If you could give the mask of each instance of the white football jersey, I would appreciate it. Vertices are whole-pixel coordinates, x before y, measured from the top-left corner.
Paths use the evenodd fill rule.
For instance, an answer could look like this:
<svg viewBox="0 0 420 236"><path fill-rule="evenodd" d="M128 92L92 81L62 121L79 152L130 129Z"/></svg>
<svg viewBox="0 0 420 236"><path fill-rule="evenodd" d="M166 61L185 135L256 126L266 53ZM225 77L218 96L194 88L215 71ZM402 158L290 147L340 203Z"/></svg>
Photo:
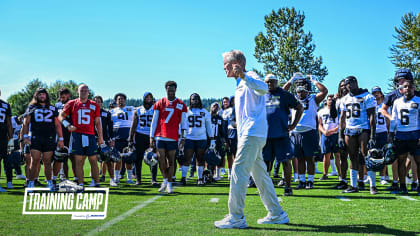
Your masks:
<svg viewBox="0 0 420 236"><path fill-rule="evenodd" d="M395 100L392 109L392 117L391 124L393 124L391 128L392 131L400 131L405 132L412 131L416 131L420 129L419 122L420 97L414 96L410 101L406 101L404 97L401 97Z"/></svg>
<svg viewBox="0 0 420 236"><path fill-rule="evenodd" d="M325 107L318 111L318 117L321 118L322 122L322 125L325 130L329 130L334 129L337 127L338 127L339 119L338 117L334 118L333 119L330 115L330 110L326 105Z"/></svg>
<svg viewBox="0 0 420 236"><path fill-rule="evenodd" d="M340 110L346 112L346 128L355 128L368 129L370 128L369 123L369 119L367 114L367 110L371 108L375 108L377 104L376 105L376 100L373 95L372 96L369 92L365 92L355 96L351 96L350 93L343 97L340 102Z"/></svg>
<svg viewBox="0 0 420 236"><path fill-rule="evenodd" d="M146 108L143 106L141 106L136 109L137 116L138 118L138 122L136 130L137 134L138 133L144 134L149 136L150 134L150 129L154 111L152 105L147 111Z"/></svg>
<svg viewBox="0 0 420 236"><path fill-rule="evenodd" d="M383 104L382 102L381 104L377 105L376 108L376 115L377 113L376 122L376 133L388 132L385 118L379 110L382 108ZM388 113L390 109L388 107Z"/></svg>
<svg viewBox="0 0 420 236"><path fill-rule="evenodd" d="M301 118L299 122L294 131L297 132L304 132L308 131L312 129L316 129L316 124L317 112L318 106L315 101L315 95L309 95L306 99L302 100L298 99L304 108L304 110ZM295 109L292 109L292 114L293 120L295 119L296 111Z"/></svg>
<svg viewBox="0 0 420 236"><path fill-rule="evenodd" d="M112 109L110 112L111 112L111 116L113 121L113 128L130 128L132 123L133 115L135 111L135 108L132 106L126 106L123 108L117 107Z"/></svg>
<svg viewBox="0 0 420 236"><path fill-rule="evenodd" d="M188 111L186 114L188 125L187 133L186 135L186 139L195 140L206 140L208 135L209 137L213 137L213 132L211 124L211 117L210 113L203 108L202 109L198 108L191 108L193 109L188 109Z"/></svg>

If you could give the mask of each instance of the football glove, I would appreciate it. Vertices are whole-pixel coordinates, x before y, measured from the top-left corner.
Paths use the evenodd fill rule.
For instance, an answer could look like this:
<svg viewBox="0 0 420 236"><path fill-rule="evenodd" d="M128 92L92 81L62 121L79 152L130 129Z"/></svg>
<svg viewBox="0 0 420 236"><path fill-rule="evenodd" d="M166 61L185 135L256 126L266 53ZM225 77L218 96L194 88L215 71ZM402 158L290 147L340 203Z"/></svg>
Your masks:
<svg viewBox="0 0 420 236"><path fill-rule="evenodd" d="M344 139L340 138L338 140L338 144L339 148L344 149L345 148L345 144Z"/></svg>
<svg viewBox="0 0 420 236"><path fill-rule="evenodd" d="M215 149L216 145L215 140L211 140L210 143L209 149Z"/></svg>

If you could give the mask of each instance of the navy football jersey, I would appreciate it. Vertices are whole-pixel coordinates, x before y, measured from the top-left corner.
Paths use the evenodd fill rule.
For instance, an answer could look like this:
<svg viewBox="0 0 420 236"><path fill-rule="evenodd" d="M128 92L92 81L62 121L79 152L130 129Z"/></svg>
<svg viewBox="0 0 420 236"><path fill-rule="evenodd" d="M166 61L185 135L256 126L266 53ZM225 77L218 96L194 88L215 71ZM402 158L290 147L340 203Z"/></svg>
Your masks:
<svg viewBox="0 0 420 236"><path fill-rule="evenodd" d="M58 115L58 109L53 106L40 105L34 104L36 105L29 105L26 113L31 116L30 125L31 123L31 130L32 136L40 136L49 137L56 136L55 119Z"/></svg>

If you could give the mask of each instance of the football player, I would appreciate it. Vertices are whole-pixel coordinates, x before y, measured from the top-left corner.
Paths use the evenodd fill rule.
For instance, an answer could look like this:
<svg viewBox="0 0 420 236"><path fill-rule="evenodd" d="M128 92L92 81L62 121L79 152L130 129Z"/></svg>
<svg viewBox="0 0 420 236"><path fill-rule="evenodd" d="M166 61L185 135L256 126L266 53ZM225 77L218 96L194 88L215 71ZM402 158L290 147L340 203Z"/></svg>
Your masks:
<svg viewBox="0 0 420 236"><path fill-rule="evenodd" d="M403 96L403 91L402 84L407 80L413 80L413 75L409 69L402 68L397 71L394 76L394 84L397 88L385 96L384 102L381 110L380 111L386 119L391 120L391 115L388 110L392 107L395 100ZM392 165L393 181L392 186L386 189L391 191L391 193L399 193L398 182L399 178L398 167L398 161L395 161ZM420 91L415 91L415 96L420 96Z"/></svg>
<svg viewBox="0 0 420 236"><path fill-rule="evenodd" d="M349 76L345 78L346 87L349 92L341 101L341 108L339 143L340 147L346 146L350 157L351 165L351 186L342 192L345 193L354 193L364 189L363 177L364 173L364 158L367 154L368 148L372 148L375 146L376 126L376 100L367 90L359 88L356 77L352 76ZM370 194L377 194L375 172L369 170L368 175L370 179ZM361 153L361 157L359 154L359 148Z"/></svg>
<svg viewBox="0 0 420 236"><path fill-rule="evenodd" d="M43 88L38 88L34 93L33 98L28 107L26 113L23 125L24 140L25 144L30 144L31 154L31 162L28 188L34 187L34 180L39 174L39 170L38 166L40 165L41 155L44 166L45 176L47 180L47 188L53 190L54 186L52 180L52 155L57 146L56 137L58 134L58 146L63 149L64 145L64 140L60 123L58 119L58 109L50 104L50 99L47 90ZM29 131L29 124L31 124L31 131L32 135L30 140L28 135Z"/></svg>
<svg viewBox="0 0 420 236"><path fill-rule="evenodd" d="M20 138L20 132L23 125L23 117L22 115L20 116L12 116L11 121L13 129L13 139L15 139L19 140ZM14 167L16 172L16 179L20 179L24 180L26 179L25 175L22 174L22 170L20 165ZM18 148L20 147L15 147Z"/></svg>
<svg viewBox="0 0 420 236"><path fill-rule="evenodd" d="M185 161L182 166L182 173L181 184L185 186L186 184L186 178L188 170L188 166L191 161L193 155L195 154L197 166L197 172L198 176L197 185L200 186L204 185L203 176L205 161L204 157L207 144L207 137L211 138L210 139L210 149L214 149L216 146L213 132L211 122L211 118L209 112L203 108L203 105L200 97L197 93L193 93L190 97L189 106L186 116L188 125L184 149L184 153Z"/></svg>
<svg viewBox="0 0 420 236"><path fill-rule="evenodd" d="M102 108L103 102L103 98L100 96L95 96L93 99L98 105L100 108L100 112L102 128L102 133L104 141L105 142L111 147L113 147L115 143L114 144L115 141L113 133L113 124L110 112ZM117 185L116 181L115 183L113 163L109 160L110 161L103 161L101 164L101 173L100 182L104 182L105 180L106 171L108 170L109 171L110 181L110 186L114 187L118 186Z"/></svg>
<svg viewBox="0 0 420 236"><path fill-rule="evenodd" d="M227 121L227 142L225 143L226 149L227 158L228 166L228 179L230 180L233 162L234 159L236 154L237 148L237 129L235 113L235 104L234 106L235 101L234 96L231 96L229 102L229 108L225 109L223 113L223 119Z"/></svg>
<svg viewBox="0 0 420 236"><path fill-rule="evenodd" d="M375 148L380 149L381 149L386 145L388 140L388 136L389 120L384 117L380 111L383 105L384 97L380 87L376 86L372 88L371 92L374 97L375 97L377 103L376 112L377 116L376 127L376 144ZM380 182L383 185L389 184L388 183L385 178L387 167L386 167L381 171L380 176Z"/></svg>
<svg viewBox="0 0 420 236"><path fill-rule="evenodd" d="M13 134L13 129L11 121L11 110L10 105L6 102L0 99L0 175L1 173L1 162L2 158L4 160L4 164L6 164L7 160L6 161L8 149L13 149L14 147ZM7 191L0 186L0 192L5 192ZM1 92L0 90L0 94L1 96Z"/></svg>
<svg viewBox="0 0 420 236"><path fill-rule="evenodd" d="M128 146L128 140L135 110L134 106L126 106L126 95L122 93L118 93L114 96L114 100L118 106L110 110L113 123L114 134L115 138L115 148L121 153L123 153L123 149ZM119 177L123 162L127 171L127 179L126 183L130 184L134 184L132 178L133 174L132 165L134 163L127 163L124 158L119 162L115 163L115 182L119 184Z"/></svg>
<svg viewBox="0 0 420 236"><path fill-rule="evenodd" d="M395 152L397 156L399 180L400 184L399 189L399 193L403 194L407 194L408 192L406 185L406 181L407 169L405 164L406 162L408 153L414 156L416 153L417 146L419 142L419 133L420 127L419 123L420 109L420 97L415 96L415 88L413 80L406 80L402 85L402 90L403 96L395 100L393 104L390 129L389 142L394 141L396 148ZM416 162L420 161L420 156L415 156Z"/></svg>
<svg viewBox="0 0 420 236"><path fill-rule="evenodd" d="M216 150L219 155L221 158L221 162L219 166L217 167L214 180L219 180L223 178L220 173L222 168L224 169L224 164L225 149L224 145L225 141L225 136L226 130L224 129L223 120L222 116L221 116L219 103L215 102L211 104L210 111L211 117L212 129L214 133L214 137L216 142Z"/></svg>
<svg viewBox="0 0 420 236"><path fill-rule="evenodd" d="M340 173L340 167L339 163L340 155L338 147L338 123L339 123L337 114L332 115L331 109L336 109L333 105L334 95L331 94L327 96L326 105L322 109L318 111L318 124L319 130L321 134L321 140L320 144L321 148L321 152L324 156L323 161L323 175L319 180L324 180L328 179L328 170L330 165L330 161L331 155L334 155L335 163L339 173Z"/></svg>
<svg viewBox="0 0 420 236"><path fill-rule="evenodd" d="M267 172L270 173L274 159L282 162L283 166L285 190L284 191L284 196L292 196L291 182L292 168L290 161L293 157L291 142L289 135L290 130L294 130L300 119L303 112L303 106L292 94L284 90L278 86L278 80L272 73L265 76L265 82L268 86L268 93L265 94L267 118L268 124L268 132L266 144L263 149L263 157L264 161L267 166ZM291 109L297 110L293 122L288 126L288 117Z"/></svg>
<svg viewBox="0 0 420 236"><path fill-rule="evenodd" d="M76 163L76 175L78 178L78 182L80 186L84 186L84 175L83 166L87 155L91 167L92 181L89 187L99 187L99 171L97 161L98 142L101 146L104 144L100 114L100 108L98 104L88 98L89 94L89 87L85 84L81 84L78 89L79 98L70 101L66 103L63 110L60 114L59 119L64 126L66 128L71 132L70 145L69 149L74 156L74 159ZM65 119L70 116L72 120L72 124ZM98 135L98 141L96 140L95 133L95 128Z"/></svg>
<svg viewBox="0 0 420 236"><path fill-rule="evenodd" d="M131 146L133 142L136 150L136 160L135 164L136 172L136 179L137 177L136 185L141 185L141 174L143 158L146 149L148 149L150 145L150 129L153 116L153 101L154 99L152 93L146 91L143 96L143 105L137 108L134 114L133 119L132 125L130 130L129 143ZM157 165L150 167L151 175L152 176L151 181L152 185L154 186L158 185L157 180Z"/></svg>
<svg viewBox="0 0 420 236"><path fill-rule="evenodd" d="M165 97L156 102L153 107L154 112L150 132L150 144L152 148L156 147L158 152L157 153L161 172L163 176L163 182L159 190L159 192L167 191L167 193L173 193L171 180L174 172L175 158L176 151L178 147L179 129L181 124L181 140L179 144L179 148L181 151L184 147L185 140L186 118L187 107L180 99L176 98L176 93L177 85L175 81L167 81L165 84L165 88L167 93L167 97Z"/></svg>
<svg viewBox="0 0 420 236"><path fill-rule="evenodd" d="M315 164L314 157L318 148L319 143L313 140L318 137L317 127L316 124L317 110L319 105L328 94L328 89L321 83L313 79L311 75L309 75L310 82L307 77L298 72L283 86L284 90L288 91L292 84L296 83L296 95L298 100L302 103L304 110L301 118L292 133L294 144L294 156L298 158L298 164L299 184L296 189L313 189L315 169ZM315 85L319 91L316 95L310 95L311 88L311 84ZM296 110L292 110L292 116L296 118ZM305 174L306 170L308 174L308 180L306 183Z"/></svg>
<svg viewBox="0 0 420 236"><path fill-rule="evenodd" d="M227 111L231 108L229 103L230 99L228 97L224 97L222 100L222 108L219 112L219 114L222 118L222 126L224 131L223 135L224 139L223 147L224 145L224 154L226 154L222 156L221 165L220 171L222 176L226 175L225 167L226 163L226 159L228 159L228 170L229 168L229 162L230 164L230 168L233 161L234 160L230 160L229 161L228 154L226 158L225 156L227 154L228 150L228 137L227 139L228 131L228 120Z"/></svg>
<svg viewBox="0 0 420 236"><path fill-rule="evenodd" d="M63 163L55 161L54 160L53 169L53 184L56 185L56 180L59 173L60 171L64 175L66 179L69 179L68 168L68 160L64 160L64 162ZM69 101L70 101L71 95L70 90L64 87L63 87L59 89L58 93L59 97L59 101L55 104L55 106L58 110L59 113L61 113L63 109L65 104ZM69 147L70 143L70 133L67 128L65 128L62 124L62 132L64 140L64 146ZM72 165L72 169L74 178L74 181L77 182L76 171L76 164L72 155L71 154L69 158L70 160ZM67 116L66 120L70 123L71 123L71 118Z"/></svg>

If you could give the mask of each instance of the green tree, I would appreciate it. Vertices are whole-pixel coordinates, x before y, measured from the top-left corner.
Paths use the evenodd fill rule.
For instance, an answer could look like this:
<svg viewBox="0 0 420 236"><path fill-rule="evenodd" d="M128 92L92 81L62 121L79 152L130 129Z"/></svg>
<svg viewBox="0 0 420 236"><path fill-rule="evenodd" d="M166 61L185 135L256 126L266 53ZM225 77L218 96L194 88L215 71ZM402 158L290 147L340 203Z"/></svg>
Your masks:
<svg viewBox="0 0 420 236"><path fill-rule="evenodd" d="M401 19L401 23L400 27L395 27L396 35L392 35L397 41L395 45L390 48L391 54L390 58L392 63L398 68L407 68L411 70L415 79L415 83L417 87L417 89L420 84L420 13L416 14L410 12L404 15Z"/></svg>
<svg viewBox="0 0 420 236"><path fill-rule="evenodd" d="M72 99L77 97L78 96L77 91L79 85L75 82L73 80L67 81L60 81L60 80L55 82L48 87L48 92L50 96L51 102L54 103L58 101L58 92L60 89L60 88L64 87L70 90ZM93 94L89 95L92 96L92 95Z"/></svg>
<svg viewBox="0 0 420 236"><path fill-rule="evenodd" d="M26 85L24 89L11 95L7 100L11 107L12 113L14 115L20 115L24 113L33 97L33 95L36 90L36 89L41 87L46 88L46 84L37 78L28 83L28 85Z"/></svg>
<svg viewBox="0 0 420 236"><path fill-rule="evenodd" d="M322 65L322 57L314 57L315 44L312 43L312 36L311 32L305 33L303 29L305 17L303 12L297 11L293 8L285 8L278 9L277 13L274 9L271 14L264 16L266 30L265 34L261 32L254 39L256 44L254 57L255 56L257 61L264 64L263 70L265 74L270 73L276 75L279 79L281 84L286 82L296 72L301 72L305 74L311 74L315 76L317 80L322 81L328 73L327 68ZM261 75L263 73L257 72Z"/></svg>

